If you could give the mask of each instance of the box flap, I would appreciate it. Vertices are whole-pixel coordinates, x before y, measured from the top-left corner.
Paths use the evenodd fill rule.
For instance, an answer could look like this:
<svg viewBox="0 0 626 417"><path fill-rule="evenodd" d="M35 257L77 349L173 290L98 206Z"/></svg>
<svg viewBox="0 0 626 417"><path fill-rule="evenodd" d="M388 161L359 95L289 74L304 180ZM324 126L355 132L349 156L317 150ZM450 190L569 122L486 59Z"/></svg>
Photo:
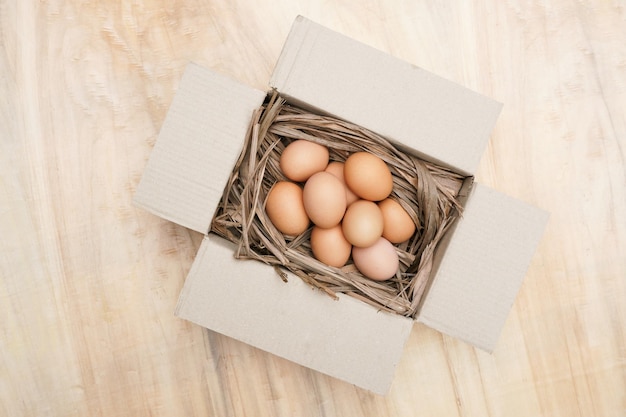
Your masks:
<svg viewBox="0 0 626 417"><path fill-rule="evenodd" d="M413 324L412 320L393 314L378 311L371 306L345 295L336 300L308 286L299 277L289 274L288 284L282 281L273 267L253 260L238 260L233 257L234 245L213 234L209 234L204 240L180 295L176 314L182 318L305 366L380 394L386 393L390 386L405 343Z"/></svg>
<svg viewBox="0 0 626 417"><path fill-rule="evenodd" d="M424 158L450 166L467 175L475 172L501 108L501 104L457 84L323 27L299 16L294 23L271 78L270 85L288 97L364 127L419 151Z"/></svg>
<svg viewBox="0 0 626 417"><path fill-rule="evenodd" d="M216 208L219 202L231 171L241 151L246 133L254 110L262 104L266 93L251 88L195 64L189 64L185 71L176 94L170 107L134 198L134 204L166 219L202 233L207 233Z"/></svg>
<svg viewBox="0 0 626 417"><path fill-rule="evenodd" d="M459 338L487 351L492 351L498 338L544 229L548 218L548 213L475 183L465 206L464 215L459 220L436 272L419 314L418 321L449 335Z"/></svg>

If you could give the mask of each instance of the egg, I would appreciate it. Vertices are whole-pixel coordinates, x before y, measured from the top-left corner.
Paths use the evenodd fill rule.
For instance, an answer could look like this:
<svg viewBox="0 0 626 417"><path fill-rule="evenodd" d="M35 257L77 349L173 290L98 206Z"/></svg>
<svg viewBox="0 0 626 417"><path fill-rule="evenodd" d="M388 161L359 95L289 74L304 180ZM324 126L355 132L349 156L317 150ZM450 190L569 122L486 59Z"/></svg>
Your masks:
<svg viewBox="0 0 626 417"><path fill-rule="evenodd" d="M380 237L373 245L365 248L353 248L352 253L352 258L357 269L365 276L373 280L382 281L392 278L398 270L399 264L399 258L394 246L390 242L384 238Z"/></svg>
<svg viewBox="0 0 626 417"><path fill-rule="evenodd" d="M306 140L296 140L292 142L282 151L279 162L280 168L284 175L290 180L298 182L304 182L314 174L323 171L327 167L329 160L329 149L323 146Z"/></svg>
<svg viewBox="0 0 626 417"><path fill-rule="evenodd" d="M393 181L391 173L386 163L378 157L372 154L365 152L356 152L349 156L345 163L344 170L345 181L351 191L361 198L372 201L379 201L388 197L392 191L393 185Z"/></svg>
<svg viewBox="0 0 626 417"><path fill-rule="evenodd" d="M303 199L303 191L297 184L286 181L279 181L271 189L266 200L265 209L268 216L274 226L281 232L287 235L295 236L301 234L308 228L310 221L305 211Z"/></svg>
<svg viewBox="0 0 626 417"><path fill-rule="evenodd" d="M350 257L352 246L344 237L341 226L338 225L331 228L325 229L316 226L312 228L310 239L311 249L316 259L330 266L339 268L344 266Z"/></svg>
<svg viewBox="0 0 626 417"><path fill-rule="evenodd" d="M325 171L330 173L339 179L344 185L346 189L346 193L347 203L348 206L359 199L348 187L345 183L344 174L344 163L335 161L329 163L325 170Z"/></svg>
<svg viewBox="0 0 626 417"><path fill-rule="evenodd" d="M409 239L414 233L416 229L414 222L402 206L396 201L390 198L388 198L378 203L378 204L383 216L383 231L382 236L392 243L400 243Z"/></svg>
<svg viewBox="0 0 626 417"><path fill-rule="evenodd" d="M342 223L342 228L345 238L353 245L359 247L366 247L372 245L382 236L383 228L383 219L382 214L377 204L373 202L365 200L358 200L349 206L344 216Z"/></svg>
<svg viewBox="0 0 626 417"><path fill-rule="evenodd" d="M314 224L322 228L330 228L338 225L341 221L346 210L346 195L344 185L333 175L327 172L322 171L311 176L307 181L304 187L303 196L304 208L308 216Z"/></svg>

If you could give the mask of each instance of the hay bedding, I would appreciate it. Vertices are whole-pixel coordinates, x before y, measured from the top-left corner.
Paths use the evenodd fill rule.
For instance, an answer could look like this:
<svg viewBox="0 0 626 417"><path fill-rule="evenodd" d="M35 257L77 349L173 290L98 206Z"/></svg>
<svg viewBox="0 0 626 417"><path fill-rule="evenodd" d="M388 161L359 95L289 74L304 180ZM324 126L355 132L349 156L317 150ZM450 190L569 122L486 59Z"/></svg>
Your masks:
<svg viewBox="0 0 626 417"><path fill-rule="evenodd" d="M330 117L314 114L287 104L275 91L254 114L248 132L243 150L233 170L212 224L212 231L237 244L235 257L257 260L274 266L282 280L288 277L281 268L285 268L311 285L334 297L339 293L348 294L381 309L414 318L428 282L432 265L432 256L437 244L462 210L456 198L464 177L448 170L400 151L384 138L356 125ZM343 162L353 152L366 151L378 156L386 162L392 173L394 186L391 197L400 203L416 224L416 232L408 241L396 246L400 261L400 267L394 278L380 282L371 280L361 275L351 262L341 268L330 267L313 258L309 243L310 229L297 237L287 237L275 228L265 213L264 204L269 191L275 182L286 179L279 169L280 154L287 144L295 139L305 139L329 147L331 160Z"/></svg>

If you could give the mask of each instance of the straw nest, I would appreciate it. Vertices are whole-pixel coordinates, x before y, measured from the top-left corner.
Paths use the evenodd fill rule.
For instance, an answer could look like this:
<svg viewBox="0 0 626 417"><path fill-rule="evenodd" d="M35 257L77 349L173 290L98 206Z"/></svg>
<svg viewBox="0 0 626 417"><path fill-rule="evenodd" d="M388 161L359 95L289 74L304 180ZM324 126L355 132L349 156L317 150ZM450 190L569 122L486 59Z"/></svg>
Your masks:
<svg viewBox="0 0 626 417"><path fill-rule="evenodd" d="M419 308L421 298L428 285L434 252L438 242L462 211L456 198L464 177L448 170L400 151L384 138L359 126L330 117L314 114L287 104L275 91L253 115L243 150L232 172L212 224L212 231L237 244L234 257L252 259L274 266L279 276L286 281L287 275L282 268L287 269L310 285L320 289L334 297L339 293L347 294L382 309L413 318ZM341 268L327 266L314 258L309 243L310 229L297 237L286 237L273 226L264 209L265 200L274 183L286 179L279 167L279 159L282 151L288 143L297 139L305 139L329 147L330 159L343 162L352 152L367 151L383 159L392 172L394 187L391 197L401 204L417 226L416 232L408 241L396 246L401 266L394 278L382 282L373 281L361 275L351 262Z"/></svg>

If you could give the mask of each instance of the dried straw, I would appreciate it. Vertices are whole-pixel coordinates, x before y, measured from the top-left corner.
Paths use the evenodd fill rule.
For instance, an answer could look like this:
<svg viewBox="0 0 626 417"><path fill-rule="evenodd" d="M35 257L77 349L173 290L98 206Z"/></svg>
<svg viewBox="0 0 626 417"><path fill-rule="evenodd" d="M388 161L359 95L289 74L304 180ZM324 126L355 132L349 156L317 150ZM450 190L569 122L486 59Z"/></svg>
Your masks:
<svg viewBox="0 0 626 417"><path fill-rule="evenodd" d="M345 293L384 310L410 317L415 316L430 276L434 251L437 244L462 210L456 198L464 177L446 169L400 151L384 138L356 125L330 117L314 114L289 105L275 91L255 113L252 119L243 151L234 168L212 224L212 231L237 244L235 258L255 259L275 267L279 276L286 281L288 276L279 267L284 267L313 287L319 288L334 298L337 293ZM279 157L286 144L297 139L305 139L329 147L331 160L344 161L352 152L367 151L386 161L393 175L394 187L391 197L400 203L418 227L413 237L396 248L400 261L399 271L392 279L382 282L373 281L361 275L351 262L342 268L329 267L313 258L309 243L310 229L298 236L285 236L275 228L267 216L264 208L266 197L275 182L286 179L279 168Z"/></svg>

